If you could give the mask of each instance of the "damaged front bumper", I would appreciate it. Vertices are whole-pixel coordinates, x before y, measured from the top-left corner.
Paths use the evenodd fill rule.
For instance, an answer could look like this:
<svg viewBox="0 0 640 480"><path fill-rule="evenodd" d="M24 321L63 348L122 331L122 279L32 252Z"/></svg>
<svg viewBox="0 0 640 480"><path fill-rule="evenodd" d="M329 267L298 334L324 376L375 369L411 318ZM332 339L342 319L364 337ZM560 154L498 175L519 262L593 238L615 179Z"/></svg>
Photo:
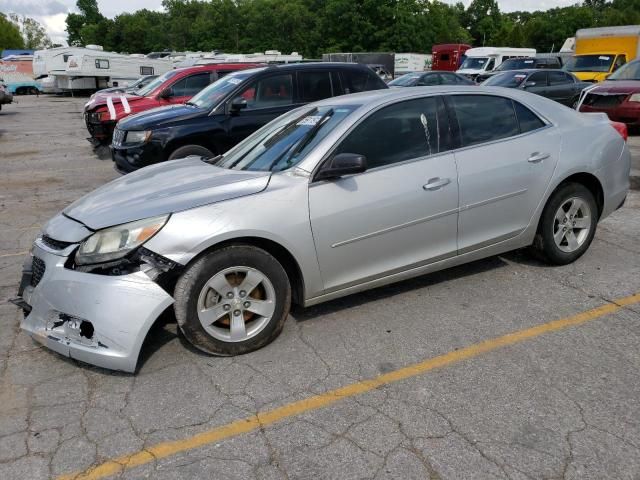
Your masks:
<svg viewBox="0 0 640 480"><path fill-rule="evenodd" d="M142 344L150 328L162 312L173 303L173 298L143 271L122 275L102 275L77 271L64 267L75 246L71 246L61 251L52 250L40 239L36 239L31 254L32 267L25 265L21 297L13 301L24 309L26 315L20 327L46 347L68 357L108 369L134 372Z"/></svg>

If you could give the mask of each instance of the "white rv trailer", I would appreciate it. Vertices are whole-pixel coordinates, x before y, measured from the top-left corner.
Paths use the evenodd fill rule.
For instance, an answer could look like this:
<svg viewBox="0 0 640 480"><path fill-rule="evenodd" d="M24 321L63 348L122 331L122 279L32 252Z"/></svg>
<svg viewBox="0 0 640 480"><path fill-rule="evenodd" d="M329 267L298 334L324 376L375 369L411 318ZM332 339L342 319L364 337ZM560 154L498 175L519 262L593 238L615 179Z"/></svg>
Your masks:
<svg viewBox="0 0 640 480"><path fill-rule="evenodd" d="M100 51L100 55L108 56L108 57L121 55L111 52L104 52L101 46L88 44L86 48L80 47L61 47L39 50L34 52L33 65L34 78L37 80L43 79L43 90L47 93L56 93L62 91L61 78L66 76L66 68L70 58L74 56L81 55L87 51L95 53ZM71 85L66 85L67 81L64 82L66 86L75 89L92 88L82 86L86 83L83 79L79 79L71 83Z"/></svg>
<svg viewBox="0 0 640 480"><path fill-rule="evenodd" d="M171 60L167 58L152 59L140 54L126 55L104 55L105 52L85 51L78 55L74 55L69 58L64 74L58 76L59 87L65 90L87 89L91 90L114 87L126 87L141 76L146 75L161 75L174 68Z"/></svg>
<svg viewBox="0 0 640 480"><path fill-rule="evenodd" d="M497 47L480 47L470 49L465 52L465 59L457 73L462 74L470 78L475 79L478 75L495 70L503 61L512 58L535 57L537 53L535 49L521 48Z"/></svg>

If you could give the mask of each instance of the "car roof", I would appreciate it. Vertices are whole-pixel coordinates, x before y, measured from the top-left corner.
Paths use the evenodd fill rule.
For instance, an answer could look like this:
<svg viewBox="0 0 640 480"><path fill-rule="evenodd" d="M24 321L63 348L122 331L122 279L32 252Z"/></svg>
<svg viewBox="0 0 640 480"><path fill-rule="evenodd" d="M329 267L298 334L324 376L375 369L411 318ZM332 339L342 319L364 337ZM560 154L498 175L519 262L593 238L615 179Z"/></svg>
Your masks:
<svg viewBox="0 0 640 480"><path fill-rule="evenodd" d="M201 71L214 71L221 70L227 68L257 67L261 65L260 63L246 62L235 62L233 63L216 63L197 65L176 68L175 71L181 74L190 73Z"/></svg>
<svg viewBox="0 0 640 480"><path fill-rule="evenodd" d="M317 70L320 66L324 69L341 69L364 70L370 71L373 74L375 74L368 66L356 63L342 62L307 62L303 63L271 64L263 67L244 70L237 73L250 74L272 71L288 71L311 70Z"/></svg>

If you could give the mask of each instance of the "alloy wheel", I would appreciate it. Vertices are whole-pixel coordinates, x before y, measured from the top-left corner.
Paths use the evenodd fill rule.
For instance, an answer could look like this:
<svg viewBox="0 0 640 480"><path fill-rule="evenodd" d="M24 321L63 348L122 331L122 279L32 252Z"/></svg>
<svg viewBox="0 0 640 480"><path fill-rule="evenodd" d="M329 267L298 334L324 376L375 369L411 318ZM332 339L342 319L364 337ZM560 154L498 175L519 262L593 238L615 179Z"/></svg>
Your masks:
<svg viewBox="0 0 640 480"><path fill-rule="evenodd" d="M562 203L555 215L553 229L553 235L556 246L563 252L568 253L572 253L578 250L585 242L588 238L593 224L593 218L591 210L587 202L578 197L572 197Z"/></svg>

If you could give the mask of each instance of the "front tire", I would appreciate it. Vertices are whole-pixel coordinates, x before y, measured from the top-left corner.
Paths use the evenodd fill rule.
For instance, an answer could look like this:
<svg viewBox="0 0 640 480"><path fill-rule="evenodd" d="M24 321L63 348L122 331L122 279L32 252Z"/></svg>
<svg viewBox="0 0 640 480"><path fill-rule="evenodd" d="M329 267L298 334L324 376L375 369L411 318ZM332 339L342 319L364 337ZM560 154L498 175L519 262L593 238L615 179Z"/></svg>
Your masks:
<svg viewBox="0 0 640 480"><path fill-rule="evenodd" d="M562 186L552 194L543 212L534 244L534 247L543 259L549 263L557 265L564 265L574 262L586 252L590 245L595 234L598 220L598 208L593 195L585 186L577 183L569 183Z"/></svg>
<svg viewBox="0 0 640 480"><path fill-rule="evenodd" d="M198 156L206 158L211 158L216 155L208 149L199 145L185 145L174 150L169 157L168 160L174 160L184 158L190 156Z"/></svg>
<svg viewBox="0 0 640 480"><path fill-rule="evenodd" d="M291 299L291 287L286 271L276 259L264 250L250 245L232 245L208 254L195 262L178 280L175 290L175 311L178 324L186 339L200 350L214 355L229 356L243 354L259 349L274 340L282 330L290 309Z"/></svg>

